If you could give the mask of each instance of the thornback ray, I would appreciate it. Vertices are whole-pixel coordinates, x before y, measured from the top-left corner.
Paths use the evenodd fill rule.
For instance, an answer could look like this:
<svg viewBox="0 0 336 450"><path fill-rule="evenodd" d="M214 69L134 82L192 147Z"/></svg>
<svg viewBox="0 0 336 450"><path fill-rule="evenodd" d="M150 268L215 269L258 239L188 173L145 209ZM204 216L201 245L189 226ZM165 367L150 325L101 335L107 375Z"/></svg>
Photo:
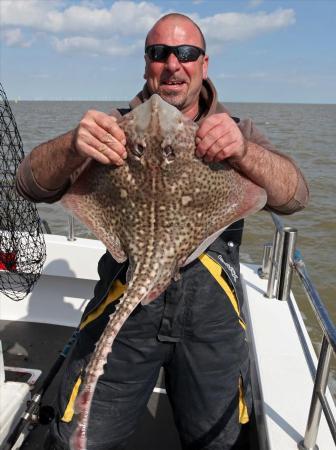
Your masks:
<svg viewBox="0 0 336 450"><path fill-rule="evenodd" d="M196 259L230 224L261 209L266 204L266 194L264 190L240 174L226 163L205 163L195 156L195 137L198 126L174 107L164 101L155 93L149 100L136 108L122 118L118 123L126 135L127 161L120 167L102 165L92 161L63 198L62 203L90 229L105 245L114 258L120 263L129 258L128 286L97 343L86 370L85 378L76 405L78 415L77 428L71 440L71 449L76 450L86 450L86 438L90 407L96 384L118 332L135 307L141 302L146 305L166 289L181 267Z"/></svg>

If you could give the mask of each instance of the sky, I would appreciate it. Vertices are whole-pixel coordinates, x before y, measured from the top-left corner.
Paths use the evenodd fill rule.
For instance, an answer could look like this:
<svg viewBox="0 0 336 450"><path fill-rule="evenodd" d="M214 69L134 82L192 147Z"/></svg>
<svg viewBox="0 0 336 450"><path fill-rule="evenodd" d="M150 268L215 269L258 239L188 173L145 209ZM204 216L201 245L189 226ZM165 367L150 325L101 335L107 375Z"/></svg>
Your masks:
<svg viewBox="0 0 336 450"><path fill-rule="evenodd" d="M267 0L199 0L177 1L49 0L0 0L0 80L9 99L26 100L129 100L142 88L144 67L143 51L145 35L158 18L168 12L181 12L193 18L203 30L207 43L207 52L210 58L209 76L216 86L221 101L234 102L336 103L336 0L305 0L289 1Z"/></svg>

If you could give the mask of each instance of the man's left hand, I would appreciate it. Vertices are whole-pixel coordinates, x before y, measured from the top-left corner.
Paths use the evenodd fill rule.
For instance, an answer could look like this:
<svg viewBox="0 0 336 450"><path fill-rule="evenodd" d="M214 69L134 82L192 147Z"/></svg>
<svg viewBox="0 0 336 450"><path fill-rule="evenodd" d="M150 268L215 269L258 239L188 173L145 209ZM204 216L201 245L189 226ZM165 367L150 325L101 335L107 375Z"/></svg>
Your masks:
<svg viewBox="0 0 336 450"><path fill-rule="evenodd" d="M246 152L246 147L244 137L233 119L226 113L219 113L206 118L201 123L196 135L196 155L202 158L207 162L218 162L228 158L230 158L234 161L238 161L243 158Z"/></svg>

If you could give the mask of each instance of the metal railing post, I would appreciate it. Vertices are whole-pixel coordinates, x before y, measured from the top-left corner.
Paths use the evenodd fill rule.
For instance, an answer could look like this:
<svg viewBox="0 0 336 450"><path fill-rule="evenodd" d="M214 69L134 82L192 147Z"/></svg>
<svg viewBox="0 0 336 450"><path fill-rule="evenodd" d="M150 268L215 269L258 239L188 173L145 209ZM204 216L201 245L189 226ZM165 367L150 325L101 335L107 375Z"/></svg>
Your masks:
<svg viewBox="0 0 336 450"><path fill-rule="evenodd" d="M287 301L289 297L291 286L292 277L293 269L293 263L297 233L297 229L289 227L283 227L283 237L281 249L281 254L279 271L277 288L277 292L276 299L283 300Z"/></svg>
<svg viewBox="0 0 336 450"><path fill-rule="evenodd" d="M66 238L70 241L74 241L76 240L74 230L74 220L73 216L69 215L68 220L68 238Z"/></svg>
<svg viewBox="0 0 336 450"><path fill-rule="evenodd" d="M268 279L270 271L271 265L272 247L272 243L266 243L264 246L263 256L262 260L262 264L260 268L258 270L258 275L263 279Z"/></svg>
<svg viewBox="0 0 336 450"><path fill-rule="evenodd" d="M271 262L268 281L267 288L267 293L264 295L268 298L273 298L274 296L274 288L276 275L278 266L279 258L279 252L281 240L281 234L280 230L276 229L273 240L271 256Z"/></svg>
<svg viewBox="0 0 336 450"><path fill-rule="evenodd" d="M327 385L330 366L330 361L332 350L325 335L324 335L321 348L316 375L313 392L311 403L304 440L300 442L298 446L300 450L318 450L318 446L316 444L317 437L322 410L322 405L320 397L325 395Z"/></svg>
<svg viewBox="0 0 336 450"><path fill-rule="evenodd" d="M42 218L41 223L45 230L46 234L52 234L50 227L47 221L48 220L43 219Z"/></svg>

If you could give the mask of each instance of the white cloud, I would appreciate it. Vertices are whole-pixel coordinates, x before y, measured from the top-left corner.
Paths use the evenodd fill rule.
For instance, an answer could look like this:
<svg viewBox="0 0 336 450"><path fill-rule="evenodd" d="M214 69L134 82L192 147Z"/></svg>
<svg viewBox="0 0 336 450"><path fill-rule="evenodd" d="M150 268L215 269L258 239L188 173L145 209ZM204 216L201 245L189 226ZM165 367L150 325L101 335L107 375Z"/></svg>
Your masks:
<svg viewBox="0 0 336 450"><path fill-rule="evenodd" d="M1 12L1 23L3 27L19 27L28 31L33 34L42 31L49 34L54 48L60 52L69 52L77 50L87 51L96 54L129 54L138 48L137 40L144 39L147 32L157 19L165 13L160 6L146 1L139 2L127 0L114 2L108 7L100 0L87 0L74 4L67 0L0 0ZM201 18L195 14L191 15L204 31L210 52L219 52L228 41L246 40L267 32L272 32L289 26L295 23L295 12L291 9L279 9L270 13L263 12L246 14L242 13L223 13ZM137 41L129 49L125 41L126 37Z"/></svg>
<svg viewBox="0 0 336 450"><path fill-rule="evenodd" d="M146 32L159 17L162 14L160 8L148 2L120 1L114 2L110 8L103 8L87 2L62 8L65 3L55 0L46 1L36 0L2 0L2 25L8 25L25 26L37 30L48 31L52 33L76 33L80 32L86 34L94 33L97 34L109 34L118 33L122 35L133 35Z"/></svg>
<svg viewBox="0 0 336 450"><path fill-rule="evenodd" d="M48 1L30 0L2 0L0 5L1 9L1 22L3 26L9 25L10 26L20 26L31 27L38 30L43 29L45 22L49 20L49 14L53 9L61 6L61 2L52 0Z"/></svg>
<svg viewBox="0 0 336 450"><path fill-rule="evenodd" d="M143 42L137 42L131 45L124 45L113 39L101 39L90 37L76 36L62 39L55 38L53 41L53 46L59 53L73 53L82 52L87 54L96 55L123 56L127 56L133 53L141 47L143 46Z"/></svg>
<svg viewBox="0 0 336 450"><path fill-rule="evenodd" d="M209 43L225 43L231 41L246 40L266 32L271 32L295 24L295 12L291 9L280 9L268 14L264 12L251 14L237 13L227 13L217 14L213 16L199 19L198 23L203 31Z"/></svg>
<svg viewBox="0 0 336 450"><path fill-rule="evenodd" d="M23 48L30 47L32 43L32 40L27 40L23 35L21 29L17 28L13 28L5 30L2 33L4 41L8 47L21 47Z"/></svg>

